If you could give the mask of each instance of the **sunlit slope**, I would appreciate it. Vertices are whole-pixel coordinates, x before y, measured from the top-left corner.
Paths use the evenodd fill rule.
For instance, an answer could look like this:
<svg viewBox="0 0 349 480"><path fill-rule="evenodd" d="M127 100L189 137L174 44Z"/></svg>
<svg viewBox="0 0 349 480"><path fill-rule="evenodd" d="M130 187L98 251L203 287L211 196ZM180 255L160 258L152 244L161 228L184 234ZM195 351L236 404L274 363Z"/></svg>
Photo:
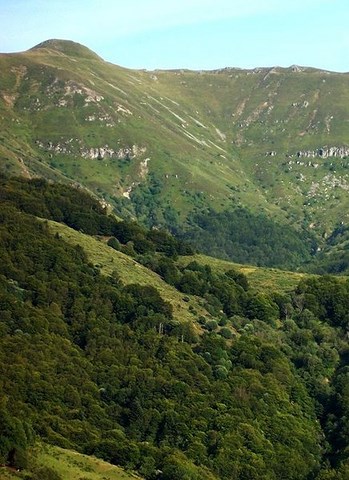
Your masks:
<svg viewBox="0 0 349 480"><path fill-rule="evenodd" d="M199 303L197 297L184 295L172 286L164 282L160 276L143 266L132 258L108 246L106 243L72 229L63 224L51 221L48 224L51 231L60 235L66 241L74 245L81 245L87 254L90 261L101 270L104 275L117 275L124 284L131 284L136 283L142 285L151 285L157 289L163 299L167 301L172 305L174 318L179 321L193 321L197 320L198 313L203 314L207 313ZM182 297L186 297L185 302Z"/></svg>
<svg viewBox="0 0 349 480"><path fill-rule="evenodd" d="M126 207L133 202L132 195L144 186L156 185L162 208L171 208L183 219L192 209L210 207L221 209L242 205L257 211L266 211L275 218L311 229L320 239L330 233L337 224L348 221L347 212L349 204L347 158L349 151L349 75L298 67L248 70L230 69L209 72L175 71L133 71L107 63L85 47L67 41L48 41L27 52L0 56L0 77L1 85L0 108L1 121L0 156L3 170L27 175L40 174L50 178L78 182L112 204L122 197Z"/></svg>
<svg viewBox="0 0 349 480"><path fill-rule="evenodd" d="M282 293L289 292L295 288L302 279L309 278L310 275L304 273L300 273L281 270L273 268L266 268L239 264L223 260L200 254L189 257L181 257L178 261L179 265L184 266L193 261L195 261L202 265L209 265L214 272L221 273L225 273L232 269L244 274L249 282L250 287L254 290L259 291L282 292Z"/></svg>
<svg viewBox="0 0 349 480"><path fill-rule="evenodd" d="M28 467L28 473L22 472L20 478L18 473L4 467L0 469L0 480L24 478L32 478L31 476L25 477L25 475L31 475L33 471L36 479L40 475L44 478L57 478L67 480L78 480L82 479L89 480L139 480L142 478L131 472L127 472L118 466L112 465L96 457L84 455L72 450L69 450L53 446L43 444L36 446L33 450Z"/></svg>

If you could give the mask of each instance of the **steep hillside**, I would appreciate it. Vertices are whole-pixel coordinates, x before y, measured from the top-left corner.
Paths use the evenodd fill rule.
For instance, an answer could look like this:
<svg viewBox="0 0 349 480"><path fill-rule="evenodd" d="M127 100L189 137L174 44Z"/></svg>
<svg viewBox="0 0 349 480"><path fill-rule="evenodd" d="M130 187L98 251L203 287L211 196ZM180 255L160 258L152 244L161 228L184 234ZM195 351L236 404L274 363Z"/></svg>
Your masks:
<svg viewBox="0 0 349 480"><path fill-rule="evenodd" d="M38 443L30 450L30 459L28 465L25 470L20 473L15 469L11 469L3 466L0 467L0 480L14 480L19 478L23 478L33 480L80 480L83 478L85 480L141 480L141 478L133 472L128 472L121 468L103 461L94 457L81 454L75 451Z"/></svg>
<svg viewBox="0 0 349 480"><path fill-rule="evenodd" d="M24 480L60 480L72 478L128 478L133 470L147 480L271 480L348 479L348 391L347 387L349 282L343 278L304 276L295 285L295 274L277 273L273 282L263 270L265 285L259 278L257 288L252 288L248 278L232 264L194 255L189 246L160 230L147 230L132 222L116 220L100 203L81 189L34 179L0 177L0 477L11 478L15 474ZM127 472L112 469L92 457L123 467ZM43 451L34 450L39 441L54 445Z"/></svg>
<svg viewBox="0 0 349 480"><path fill-rule="evenodd" d="M245 276L251 288L261 292L271 290L271 291L286 294L295 289L301 280L310 278L309 274L300 273L274 269L238 264L200 254L197 254L193 256L179 257L178 262L179 266L186 266L191 262L195 261L203 265L209 265L212 270L216 272L224 273L234 269Z"/></svg>
<svg viewBox="0 0 349 480"><path fill-rule="evenodd" d="M108 246L106 242L102 242L59 223L50 221L48 225L50 230L72 245L81 245L87 253L89 259L103 274L111 276L116 271L122 282L128 284L152 285L160 292L162 297L173 306L173 317L179 321L186 321L195 322L197 314L207 315L206 311L200 304L195 297L186 298L183 302L183 295L171 285L166 284L160 276L147 268L133 258Z"/></svg>
<svg viewBox="0 0 349 480"><path fill-rule="evenodd" d="M80 184L115 208L123 215L131 214L147 225L165 225L175 231L187 230L195 221L190 216L198 212L204 215L208 207L216 211L230 211L238 206L249 208L252 214L265 213L281 226L287 224L308 237L314 236L318 248L326 248L326 240L339 225L348 225L348 165L349 75L299 67L245 70L229 68L217 71L132 71L105 62L87 48L73 42L50 39L25 53L0 55L0 117L1 125L0 148L1 169L29 176L36 175Z"/></svg>

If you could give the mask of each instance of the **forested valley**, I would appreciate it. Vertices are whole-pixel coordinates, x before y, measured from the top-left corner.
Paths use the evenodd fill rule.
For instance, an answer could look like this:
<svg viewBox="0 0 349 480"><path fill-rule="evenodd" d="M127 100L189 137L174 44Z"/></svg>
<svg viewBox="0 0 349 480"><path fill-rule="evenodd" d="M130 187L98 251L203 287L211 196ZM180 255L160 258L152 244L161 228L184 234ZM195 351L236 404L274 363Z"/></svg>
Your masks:
<svg viewBox="0 0 349 480"><path fill-rule="evenodd" d="M183 265L179 260L196 252L191 245L157 229L148 230L131 221L121 221L108 214L107 209L81 189L39 179L28 180L3 176L0 180L0 465L21 469L17 476L27 479L64 479L49 467L39 470L35 464L35 445L41 442L99 457L149 480L346 480L349 476L349 392L348 388L349 368L349 281L344 277L305 275L296 288L281 292L266 287L263 291L254 289L243 274L233 267L223 273L195 260ZM51 222L59 222L98 239L115 251L157 274L168 287L176 289L184 303L195 297L202 311L191 308L191 321L174 315L174 305L165 300L154 285L122 282L116 263L111 275L105 275L79 244L72 245L50 229Z"/></svg>

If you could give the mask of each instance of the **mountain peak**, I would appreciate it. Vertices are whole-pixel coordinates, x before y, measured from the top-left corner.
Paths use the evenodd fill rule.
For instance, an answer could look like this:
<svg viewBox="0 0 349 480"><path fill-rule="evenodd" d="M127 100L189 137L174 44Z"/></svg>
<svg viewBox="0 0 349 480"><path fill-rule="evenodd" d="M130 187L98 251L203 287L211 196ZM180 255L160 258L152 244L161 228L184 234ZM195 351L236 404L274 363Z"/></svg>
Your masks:
<svg viewBox="0 0 349 480"><path fill-rule="evenodd" d="M55 39L50 39L45 41L38 44L30 49L31 51L36 50L43 49L47 49L63 53L64 54L70 56L82 58L96 59L101 60L101 58L94 52L85 46L75 42L69 40Z"/></svg>

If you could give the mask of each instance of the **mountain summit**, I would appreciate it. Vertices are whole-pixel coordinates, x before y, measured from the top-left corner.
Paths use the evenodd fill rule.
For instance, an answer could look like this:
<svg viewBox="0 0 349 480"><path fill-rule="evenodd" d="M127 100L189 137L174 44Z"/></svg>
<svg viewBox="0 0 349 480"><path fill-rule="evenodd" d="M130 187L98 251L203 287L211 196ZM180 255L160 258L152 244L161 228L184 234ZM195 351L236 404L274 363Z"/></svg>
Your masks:
<svg viewBox="0 0 349 480"><path fill-rule="evenodd" d="M33 47L29 51L41 49L45 49L62 53L69 56L87 59L96 59L103 60L97 54L85 46L75 42L69 40L55 39L49 39L44 41Z"/></svg>

